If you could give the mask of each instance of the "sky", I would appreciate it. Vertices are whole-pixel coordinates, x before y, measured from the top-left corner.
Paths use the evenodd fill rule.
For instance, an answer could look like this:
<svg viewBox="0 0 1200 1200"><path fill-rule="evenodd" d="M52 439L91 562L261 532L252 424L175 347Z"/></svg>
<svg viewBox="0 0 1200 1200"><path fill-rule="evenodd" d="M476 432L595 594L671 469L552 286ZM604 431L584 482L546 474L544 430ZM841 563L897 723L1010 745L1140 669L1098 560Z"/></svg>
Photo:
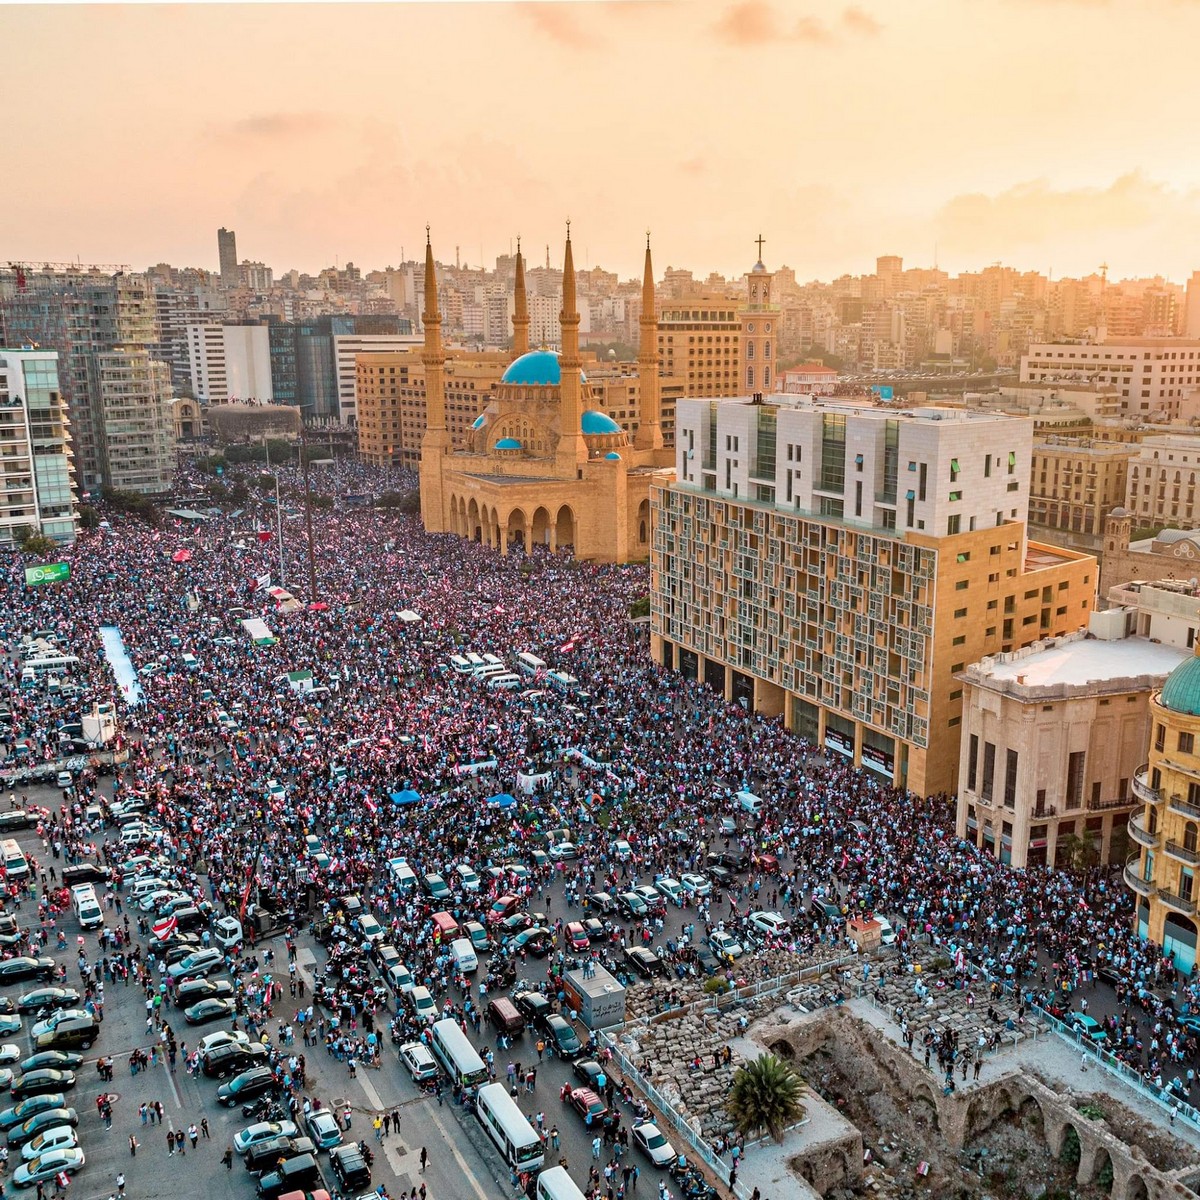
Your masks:
<svg viewBox="0 0 1200 1200"><path fill-rule="evenodd" d="M906 265L971 271L997 261L1058 276L1090 274L1106 262L1110 279L1160 273L1179 282L1200 266L1200 164L1194 123L1200 108L1200 0L626 0L617 3L1 6L7 179L0 191L0 259L217 266L216 228L235 229L239 258L313 272L335 263L376 269L419 254L428 222L439 260L491 266L519 234L530 260L561 262L565 221L571 219L576 264L639 274L646 230L651 230L658 273L668 265L737 276L754 264L759 233L768 266L790 265L800 281L872 272L877 254L902 254Z"/></svg>

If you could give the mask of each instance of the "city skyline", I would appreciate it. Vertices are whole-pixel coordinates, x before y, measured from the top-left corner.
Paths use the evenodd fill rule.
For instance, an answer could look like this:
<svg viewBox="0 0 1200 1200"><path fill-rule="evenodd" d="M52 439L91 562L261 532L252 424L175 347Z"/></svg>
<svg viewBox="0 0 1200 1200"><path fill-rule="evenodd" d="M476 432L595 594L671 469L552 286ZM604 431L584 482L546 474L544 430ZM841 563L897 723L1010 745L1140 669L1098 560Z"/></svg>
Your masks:
<svg viewBox="0 0 1200 1200"><path fill-rule="evenodd" d="M490 265L521 233L534 261L572 217L582 267L597 264L634 278L647 225L654 231L658 263L737 276L754 262L753 238L765 234L767 260L792 266L800 280L869 273L877 253L956 273L1000 262L1060 278L1108 270L1110 278L1162 275L1183 282L1200 259L1200 165L1179 152L1190 143L1187 103L1164 105L1156 89L1115 84L1118 80L1185 78L1200 6L1172 2L986 0L968 7L918 0L901 10L874 0L825 6L764 0L689 3L7 8L0 17L6 43L23 48L10 67L10 126L47 161L70 165L53 184L7 189L0 203L4 259L217 266L214 228L237 229L242 256L308 272L349 259L369 269L415 258L432 221L440 260ZM355 68L364 47L393 45L399 53L387 72ZM45 86L52 79L87 78L88 104L80 109L71 88ZM97 61L137 62L136 71L96 73Z"/></svg>

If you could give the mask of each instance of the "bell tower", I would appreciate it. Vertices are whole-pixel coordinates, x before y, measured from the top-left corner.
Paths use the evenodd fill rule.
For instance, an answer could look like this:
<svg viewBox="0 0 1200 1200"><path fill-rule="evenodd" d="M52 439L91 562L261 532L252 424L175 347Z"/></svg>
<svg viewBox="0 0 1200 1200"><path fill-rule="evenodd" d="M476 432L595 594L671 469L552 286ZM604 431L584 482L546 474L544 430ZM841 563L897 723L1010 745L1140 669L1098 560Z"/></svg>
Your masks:
<svg viewBox="0 0 1200 1200"><path fill-rule="evenodd" d="M756 240L758 259L747 277L747 299L745 307L739 312L740 326L740 352L742 375L739 389L746 395L769 392L775 384L775 354L779 310L771 301L771 288L773 274L767 270L762 259L762 248L765 238L760 234Z"/></svg>

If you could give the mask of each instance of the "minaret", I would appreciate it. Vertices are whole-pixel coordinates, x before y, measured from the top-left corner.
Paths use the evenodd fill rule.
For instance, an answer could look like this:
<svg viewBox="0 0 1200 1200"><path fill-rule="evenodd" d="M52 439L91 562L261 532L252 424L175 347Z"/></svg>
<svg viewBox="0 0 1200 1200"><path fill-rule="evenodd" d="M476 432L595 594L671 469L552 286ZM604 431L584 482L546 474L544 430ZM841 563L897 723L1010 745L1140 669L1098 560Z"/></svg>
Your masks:
<svg viewBox="0 0 1200 1200"><path fill-rule="evenodd" d="M421 445L420 488L422 520L427 532L447 532L443 484L444 463L450 445L445 416L444 373L445 354L441 337L441 318L438 302L436 269L427 225L424 308L423 312L424 344L421 359L424 366L426 399L426 426Z"/></svg>
<svg viewBox="0 0 1200 1200"><path fill-rule="evenodd" d="M560 435L556 455L560 471L570 470L573 476L577 464L586 462L588 458L587 447L582 435L582 376L578 334L580 318L577 308L575 275L570 237L570 225L568 221L563 274L563 297L560 315L561 337L560 370Z"/></svg>
<svg viewBox="0 0 1200 1200"><path fill-rule="evenodd" d="M640 449L659 450L663 448L661 421L661 387L657 346L657 322L654 281L649 234L648 231L645 256L638 364L640 403L640 418L634 446Z"/></svg>
<svg viewBox="0 0 1200 1200"><path fill-rule="evenodd" d="M519 236L517 242L516 267L513 325L513 357L518 357L530 351L529 336L530 317L528 312L524 266Z"/></svg>

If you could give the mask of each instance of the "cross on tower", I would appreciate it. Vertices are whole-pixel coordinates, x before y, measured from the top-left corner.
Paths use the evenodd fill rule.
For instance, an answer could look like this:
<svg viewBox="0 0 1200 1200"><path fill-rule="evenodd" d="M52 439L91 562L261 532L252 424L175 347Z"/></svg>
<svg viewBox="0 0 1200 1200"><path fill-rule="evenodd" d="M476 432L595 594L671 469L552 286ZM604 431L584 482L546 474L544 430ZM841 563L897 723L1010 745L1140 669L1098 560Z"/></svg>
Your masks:
<svg viewBox="0 0 1200 1200"><path fill-rule="evenodd" d="M756 241L758 249L758 261L762 262L762 246L765 240L763 236L760 234Z"/></svg>

